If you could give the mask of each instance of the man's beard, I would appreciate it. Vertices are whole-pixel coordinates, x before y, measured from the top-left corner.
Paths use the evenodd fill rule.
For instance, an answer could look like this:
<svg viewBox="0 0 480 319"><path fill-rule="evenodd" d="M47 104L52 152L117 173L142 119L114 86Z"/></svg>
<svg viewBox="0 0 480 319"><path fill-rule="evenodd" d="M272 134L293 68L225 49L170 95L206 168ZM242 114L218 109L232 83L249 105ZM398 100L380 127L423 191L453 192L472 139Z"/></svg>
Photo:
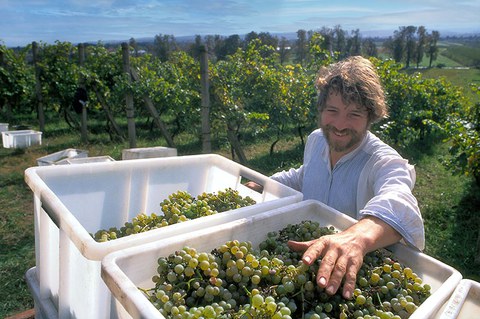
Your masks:
<svg viewBox="0 0 480 319"><path fill-rule="evenodd" d="M340 131L336 129L331 125L327 125L321 127L324 133L326 139L331 151L333 151L341 153L353 150L353 148L359 145L365 134L360 134L359 132L349 129L345 129ZM341 142L331 139L331 135L335 135L335 132L341 134L347 134L350 138L350 140L343 142Z"/></svg>

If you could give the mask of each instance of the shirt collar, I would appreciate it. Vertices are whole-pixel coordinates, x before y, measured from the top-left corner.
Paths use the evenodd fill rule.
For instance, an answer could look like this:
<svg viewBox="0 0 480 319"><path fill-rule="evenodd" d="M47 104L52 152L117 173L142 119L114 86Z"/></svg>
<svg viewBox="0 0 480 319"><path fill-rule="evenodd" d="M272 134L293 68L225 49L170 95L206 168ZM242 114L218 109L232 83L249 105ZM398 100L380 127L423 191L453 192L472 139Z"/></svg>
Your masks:
<svg viewBox="0 0 480 319"><path fill-rule="evenodd" d="M370 131L367 131L361 143L354 150L340 158L340 159L337 163L337 164L342 163L349 160L354 157L357 153L361 151L367 143L368 139L369 139ZM324 161L330 164L329 147L328 143L326 143L326 147L324 149L322 153L322 157Z"/></svg>

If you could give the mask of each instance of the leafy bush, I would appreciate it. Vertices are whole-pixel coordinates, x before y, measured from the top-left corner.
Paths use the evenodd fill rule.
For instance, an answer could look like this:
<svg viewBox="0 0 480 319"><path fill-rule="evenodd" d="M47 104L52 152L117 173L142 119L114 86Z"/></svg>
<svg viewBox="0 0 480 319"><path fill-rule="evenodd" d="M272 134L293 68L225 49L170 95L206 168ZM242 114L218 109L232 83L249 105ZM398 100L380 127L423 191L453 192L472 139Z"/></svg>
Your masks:
<svg viewBox="0 0 480 319"><path fill-rule="evenodd" d="M406 148L416 143L423 144L427 146L439 141L443 136L444 131L439 129L439 126L446 122L451 114L461 112L464 108L465 101L461 90L443 78L433 79L424 79L420 73L415 73L411 75L401 72L403 66L391 60L374 60L379 74L385 87L388 104L390 108L390 115L388 119L377 126L378 134L391 143Z"/></svg>
<svg viewBox="0 0 480 319"><path fill-rule="evenodd" d="M461 173L473 176L480 187L480 101L469 105L465 108L463 114L457 113L451 113L443 126L444 130L449 137L448 140L453 143L449 150L452 157L443 161L454 173ZM480 98L480 87L472 85L472 89Z"/></svg>

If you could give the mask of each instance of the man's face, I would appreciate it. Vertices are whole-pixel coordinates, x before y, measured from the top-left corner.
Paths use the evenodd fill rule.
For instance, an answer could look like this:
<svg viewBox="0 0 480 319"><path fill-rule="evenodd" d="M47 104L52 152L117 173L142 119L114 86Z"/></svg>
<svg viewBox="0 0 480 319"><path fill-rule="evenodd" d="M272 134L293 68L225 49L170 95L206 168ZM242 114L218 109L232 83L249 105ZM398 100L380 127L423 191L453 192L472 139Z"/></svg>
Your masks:
<svg viewBox="0 0 480 319"><path fill-rule="evenodd" d="M367 131L368 125L368 114L366 109L360 108L355 102L347 105L343 102L341 95L333 91L327 98L325 109L321 112L320 125L324 133L330 148L330 152L334 152L341 155L344 155L354 150L361 142Z"/></svg>

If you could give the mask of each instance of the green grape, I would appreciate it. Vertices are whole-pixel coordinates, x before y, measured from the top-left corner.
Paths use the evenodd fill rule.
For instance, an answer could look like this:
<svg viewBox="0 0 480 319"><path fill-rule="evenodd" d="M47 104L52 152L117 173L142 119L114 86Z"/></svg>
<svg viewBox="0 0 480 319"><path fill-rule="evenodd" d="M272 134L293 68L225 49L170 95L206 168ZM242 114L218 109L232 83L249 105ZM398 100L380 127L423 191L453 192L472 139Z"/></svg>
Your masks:
<svg viewBox="0 0 480 319"><path fill-rule="evenodd" d="M256 308L260 308L264 303L264 299L262 295L258 294L257 294L252 297L252 306Z"/></svg>
<svg viewBox="0 0 480 319"><path fill-rule="evenodd" d="M365 304L366 302L366 297L363 295L359 295L357 296L355 301L357 305L361 305L360 306Z"/></svg>

